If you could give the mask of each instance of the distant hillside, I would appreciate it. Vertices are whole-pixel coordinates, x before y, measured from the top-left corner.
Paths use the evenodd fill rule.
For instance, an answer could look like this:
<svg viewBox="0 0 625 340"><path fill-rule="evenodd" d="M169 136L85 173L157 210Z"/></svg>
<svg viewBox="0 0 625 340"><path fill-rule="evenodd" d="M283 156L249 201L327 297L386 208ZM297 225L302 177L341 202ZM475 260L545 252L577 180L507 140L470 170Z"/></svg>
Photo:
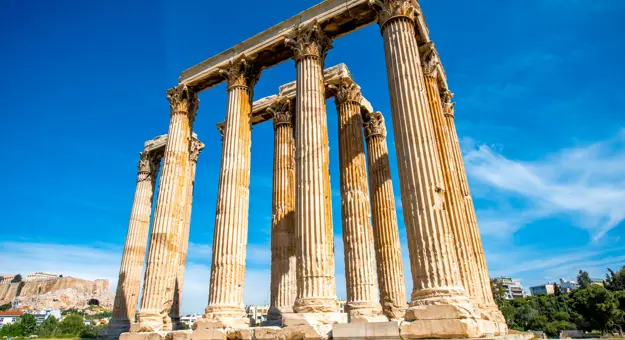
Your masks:
<svg viewBox="0 0 625 340"><path fill-rule="evenodd" d="M111 309L115 295L109 289L109 284L108 280L99 280L91 281L69 277L55 279L34 281L18 283L0 284L0 305L12 302L15 297L19 294L20 307L24 309L44 308L49 307L61 309L63 310L73 308L81 309L87 307L90 300L96 299L100 306ZM37 306L37 297L39 301Z"/></svg>

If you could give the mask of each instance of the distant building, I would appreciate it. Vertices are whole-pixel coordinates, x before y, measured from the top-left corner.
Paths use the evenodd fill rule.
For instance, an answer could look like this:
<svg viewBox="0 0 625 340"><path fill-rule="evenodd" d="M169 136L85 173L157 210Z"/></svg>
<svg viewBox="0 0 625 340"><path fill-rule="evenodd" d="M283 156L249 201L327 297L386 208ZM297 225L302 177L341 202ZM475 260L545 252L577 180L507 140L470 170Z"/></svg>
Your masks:
<svg viewBox="0 0 625 340"><path fill-rule="evenodd" d="M56 318L56 319L60 321L62 317L61 311L57 309L51 308L45 308L40 311L33 311L28 313L32 314L35 318L37 323L37 326L40 326L48 317L52 316Z"/></svg>
<svg viewBox="0 0 625 340"><path fill-rule="evenodd" d="M345 313L345 310L346 300L340 299L338 299L337 302L339 308L339 312L341 313Z"/></svg>
<svg viewBox="0 0 625 340"><path fill-rule="evenodd" d="M269 305L260 305L258 306L254 305L250 305L246 307L246 311L249 319L250 319L250 325L259 325L263 322L267 320L267 316L269 309Z"/></svg>
<svg viewBox="0 0 625 340"><path fill-rule="evenodd" d="M0 284L5 284L12 283L10 282L14 279L15 275L10 274L6 274L4 275L0 275Z"/></svg>
<svg viewBox="0 0 625 340"><path fill-rule="evenodd" d="M30 281L47 280L57 279L59 276L58 274L54 273L34 272L36 273L31 273L27 275L27 277L23 280L26 282Z"/></svg>
<svg viewBox="0 0 625 340"><path fill-rule="evenodd" d="M196 313L192 314L185 315L180 318L181 322L185 324L191 328L194 323L202 317L202 315L200 314L194 314Z"/></svg>
<svg viewBox="0 0 625 340"><path fill-rule="evenodd" d="M532 296L536 296L540 294L544 294L551 295L555 294L555 288L557 284L555 283L549 283L541 285L529 287Z"/></svg>
<svg viewBox="0 0 625 340"><path fill-rule="evenodd" d="M569 293L571 292L579 287L577 282L573 281L566 280L562 278L560 278L559 281L560 288L562 293Z"/></svg>
<svg viewBox="0 0 625 340"><path fill-rule="evenodd" d="M597 285L604 286L604 282L603 279L591 278L590 279L590 283L594 285Z"/></svg>
<svg viewBox="0 0 625 340"><path fill-rule="evenodd" d="M9 311L4 311L0 312L0 327L10 324L15 323L24 313L20 311L14 310L7 310Z"/></svg>
<svg viewBox="0 0 625 340"><path fill-rule="evenodd" d="M497 281L502 284L506 295L505 298L509 300L512 299L525 297L526 295L520 282L520 280L514 280L509 277L500 277L495 279Z"/></svg>

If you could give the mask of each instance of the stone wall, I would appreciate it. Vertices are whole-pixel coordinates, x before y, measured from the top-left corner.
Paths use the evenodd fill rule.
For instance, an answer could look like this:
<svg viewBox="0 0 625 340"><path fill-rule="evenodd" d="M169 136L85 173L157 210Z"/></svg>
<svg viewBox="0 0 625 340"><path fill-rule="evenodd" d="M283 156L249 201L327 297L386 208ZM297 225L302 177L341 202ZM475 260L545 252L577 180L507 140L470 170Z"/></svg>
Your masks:
<svg viewBox="0 0 625 340"><path fill-rule="evenodd" d="M21 307L27 309L36 307L37 293L39 289L39 301L38 308L43 308L50 307L62 309L79 308L86 308L90 299L98 299L100 307L111 308L114 296L110 290L108 280L98 280L92 281L75 278L67 277L50 280L43 280L24 282L20 294L19 299ZM19 284L14 283L10 284L0 284L0 305L12 302L17 292Z"/></svg>

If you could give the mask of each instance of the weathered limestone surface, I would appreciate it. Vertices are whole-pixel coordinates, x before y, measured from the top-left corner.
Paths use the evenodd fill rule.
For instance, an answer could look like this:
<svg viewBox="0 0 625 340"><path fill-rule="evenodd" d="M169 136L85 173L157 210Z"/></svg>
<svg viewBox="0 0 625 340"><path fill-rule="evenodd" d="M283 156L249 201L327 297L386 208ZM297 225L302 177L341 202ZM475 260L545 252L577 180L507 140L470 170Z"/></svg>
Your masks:
<svg viewBox="0 0 625 340"><path fill-rule="evenodd" d="M436 153L435 136L422 73L415 31L415 21L420 9L415 0L375 1L384 42L392 112L405 224L407 230L413 280L413 291L409 308L404 318L410 322L402 326L402 333L420 338L435 337L480 337L477 309L466 295L461 283L453 249L451 230L444 208L445 204L444 186L439 158Z"/></svg>
<svg viewBox="0 0 625 340"><path fill-rule="evenodd" d="M401 249L396 211L394 191L392 183L386 138L386 130L383 115L379 112L364 115L364 131L367 147L369 180L371 193L371 201L373 228L378 278L380 290L380 301L384 313L388 318L397 320L403 318L407 307Z"/></svg>
<svg viewBox="0 0 625 340"><path fill-rule="evenodd" d="M184 274L186 263L189 239L193 197L196 169L198 159L200 152L204 149L205 145L196 138L193 138L190 145L190 164L186 178L186 182L187 202L184 208L181 228L182 234L180 241L180 249L178 269L177 273L171 317L174 329L182 329L182 325L180 319L180 312L184 282Z"/></svg>
<svg viewBox="0 0 625 340"><path fill-rule="evenodd" d="M228 105L223 140L222 158L213 242L213 251L209 297L209 302L202 320L198 321L196 331L201 333L205 327L214 327L212 320L222 322L226 326L244 327L250 323L244 309L244 286L246 249L248 229L251 136L250 118L253 93L253 89L260 75L260 70L243 59L232 63L228 69L221 72L228 79Z"/></svg>
<svg viewBox="0 0 625 340"><path fill-rule="evenodd" d="M136 188L124 250L122 257L118 282L112 316L106 331L107 335L114 337L130 329L130 325L135 319L135 312L138 301L143 267L147 245L149 226L156 180L159 171L161 159L163 155L162 150L151 152L145 149L140 155L138 175Z"/></svg>
<svg viewBox="0 0 625 340"><path fill-rule="evenodd" d="M460 195L460 186L458 178L455 174L455 166L451 161L450 143L447 133L440 96L440 90L437 83L437 60L431 57L434 46L430 43L424 47L421 56L421 60L424 73L426 91L436 139L437 152L441 165L442 170L445 200L445 207L452 231L459 271L462 284L470 298L477 304L482 303L483 297L475 285L477 281L477 270L468 235L468 230L461 205L463 201Z"/></svg>
<svg viewBox="0 0 625 340"><path fill-rule="evenodd" d="M280 321L282 313L292 313L297 293L295 241L294 237L295 229L295 144L293 126L293 116L295 108L295 103L289 99L283 98L275 103L270 109L273 115L274 129L274 145L273 190L272 202L273 208L271 242L271 291L270 306L268 319Z"/></svg>
<svg viewBox="0 0 625 340"><path fill-rule="evenodd" d="M297 74L296 117L296 226L295 230L297 255L297 297L294 308L296 312L332 312L337 310L334 270L333 238L327 121L325 105L325 89L323 83L323 64L327 51L331 47L331 43L317 24L305 27L298 27L289 39L289 43L294 51Z"/></svg>
<svg viewBox="0 0 625 340"><path fill-rule="evenodd" d="M477 274L476 289L481 291L481 295L483 298L483 304L482 308L491 318L497 325L499 333L494 335L506 335L508 331L505 319L495 303L490 284L490 280L474 207L468 184L468 182L454 120L454 105L451 101L452 96L450 91L443 92L443 105L445 125L449 142L450 155L457 179L460 185L461 195L462 199L461 208L467 222L468 236L470 243L470 248L473 253Z"/></svg>
<svg viewBox="0 0 625 340"><path fill-rule="evenodd" d="M138 325L132 330L137 332L168 330L172 329L170 316L173 300L175 280L178 270L178 262L181 232L180 227L180 222L186 203L187 195L185 183L189 165L189 145L191 141L193 123L198 104L197 94L183 85L172 89L167 92L170 103L171 115L161 177L148 253L141 306L138 316Z"/></svg>
<svg viewBox="0 0 625 340"><path fill-rule="evenodd" d="M373 321L388 321L382 314L378 291L373 235L370 219L371 219L365 155L364 150L363 131L360 104L361 90L350 78L344 78L340 85L333 87L338 114L340 174L342 205L342 222L345 257L345 269L347 300L345 309L349 316L350 322Z"/></svg>

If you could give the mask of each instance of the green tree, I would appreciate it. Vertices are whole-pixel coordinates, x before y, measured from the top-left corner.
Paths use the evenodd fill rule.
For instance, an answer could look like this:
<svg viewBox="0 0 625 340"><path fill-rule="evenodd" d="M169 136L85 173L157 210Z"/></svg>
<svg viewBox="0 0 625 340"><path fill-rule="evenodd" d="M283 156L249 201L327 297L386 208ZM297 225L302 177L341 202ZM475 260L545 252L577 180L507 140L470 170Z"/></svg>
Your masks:
<svg viewBox="0 0 625 340"><path fill-rule="evenodd" d="M11 303L6 303L8 304L0 305L0 311L6 311L12 308L12 307Z"/></svg>
<svg viewBox="0 0 625 340"><path fill-rule="evenodd" d="M59 324L58 328L59 334L66 335L79 335L83 329L85 325L84 325L82 316L78 314L72 314L65 317Z"/></svg>
<svg viewBox="0 0 625 340"><path fill-rule="evenodd" d="M81 339L90 338L97 338L98 334L98 331L103 327L99 326L87 325L82 330L79 334L79 335Z"/></svg>
<svg viewBox="0 0 625 340"><path fill-rule="evenodd" d="M529 322L529 326L527 330L544 331L546 327L549 322L546 316L544 315L537 315Z"/></svg>
<svg viewBox="0 0 625 340"><path fill-rule="evenodd" d="M524 305L517 309L514 317L516 325L525 330L529 330L533 320L539 315L538 311L528 305Z"/></svg>
<svg viewBox="0 0 625 340"><path fill-rule="evenodd" d="M55 335L58 331L59 323L57 319L53 316L49 316L49 317L45 319L39 327L38 334L41 337L50 337Z"/></svg>
<svg viewBox="0 0 625 340"><path fill-rule="evenodd" d="M577 282L579 286L579 287L583 289L588 287L591 283L591 280L589 276L588 272L581 270L580 269L577 278Z"/></svg>
<svg viewBox="0 0 625 340"><path fill-rule="evenodd" d="M11 283L17 283L22 282L22 278L21 274L18 274L12 279Z"/></svg>
<svg viewBox="0 0 625 340"><path fill-rule="evenodd" d="M588 323L591 328L599 330L603 333L614 325L614 322L619 316L618 312L619 302L614 294L603 287L598 285L591 285L584 289L578 289L573 292L571 297L573 307L582 318ZM581 328L585 328L586 324L581 325L577 324Z"/></svg>
<svg viewBox="0 0 625 340"><path fill-rule="evenodd" d="M29 336L35 334L37 330L36 318L31 314L23 314L19 319L17 323L20 335L25 336Z"/></svg>
<svg viewBox="0 0 625 340"><path fill-rule="evenodd" d="M559 311L561 312L556 312L553 316L553 320L556 321L560 321L569 322L571 318L571 317L568 312Z"/></svg>
<svg viewBox="0 0 625 340"><path fill-rule="evenodd" d="M493 296L494 299L497 305L501 308L502 305L505 300L506 296L506 292L501 281L495 278L491 278L490 281L491 289Z"/></svg>
<svg viewBox="0 0 625 340"><path fill-rule="evenodd" d="M615 291L625 291L625 265L619 271L615 272L611 269L607 268L608 272L606 275L605 286L608 290Z"/></svg>

